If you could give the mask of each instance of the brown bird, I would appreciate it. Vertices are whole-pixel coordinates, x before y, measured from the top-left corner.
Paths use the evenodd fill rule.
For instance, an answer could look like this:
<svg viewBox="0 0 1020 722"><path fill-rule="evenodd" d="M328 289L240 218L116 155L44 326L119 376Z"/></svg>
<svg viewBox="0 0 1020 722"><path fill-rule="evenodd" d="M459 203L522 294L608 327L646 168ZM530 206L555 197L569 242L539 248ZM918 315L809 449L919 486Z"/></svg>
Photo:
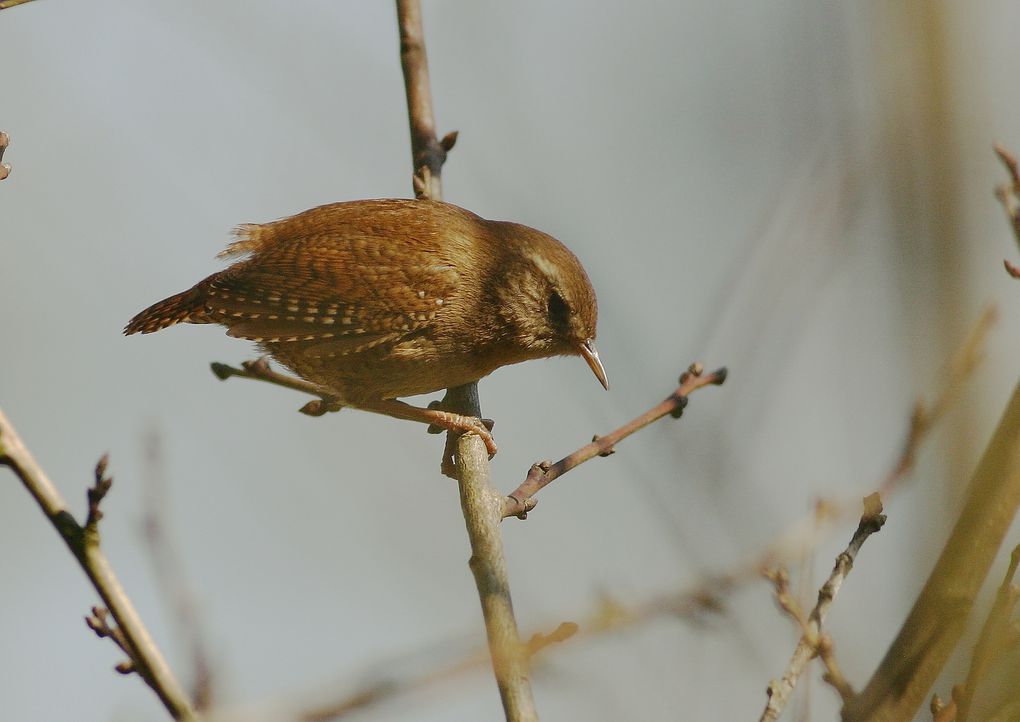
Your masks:
<svg viewBox="0 0 1020 722"><path fill-rule="evenodd" d="M497 449L482 420L436 409L417 408L395 399L474 382L504 365L559 355L581 355L607 390L608 380L595 348L597 312L596 296L580 261L554 237L520 224L490 221L451 204L427 200L386 199L345 202L321 206L278 221L238 226L235 241L220 254L221 258L247 257L141 312L126 325L125 334L150 333L181 322L222 324L229 335L255 341L264 352L345 405L481 436L492 455Z"/></svg>

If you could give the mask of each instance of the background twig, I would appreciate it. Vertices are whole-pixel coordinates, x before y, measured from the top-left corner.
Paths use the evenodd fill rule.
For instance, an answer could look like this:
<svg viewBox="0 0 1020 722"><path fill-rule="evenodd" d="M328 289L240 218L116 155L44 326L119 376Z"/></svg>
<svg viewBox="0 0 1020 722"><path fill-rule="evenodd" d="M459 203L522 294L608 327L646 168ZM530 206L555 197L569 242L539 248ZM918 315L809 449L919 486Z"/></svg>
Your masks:
<svg viewBox="0 0 1020 722"><path fill-rule="evenodd" d="M768 701L760 722L771 722L778 719L795 687L803 670L814 656L821 656L828 671L828 681L835 686L845 700L850 694L849 688L838 669L831 654L832 647L830 641L823 641L821 626L844 580L851 570L859 550L870 535L880 530L885 522L886 517L882 514L882 501L877 493L865 498L864 509L858 527L846 549L840 554L828 579L819 591L816 605L806 619L795 611L791 601L784 603L782 577L774 577L781 607L797 620L802 629L800 639L781 679L770 684L767 691Z"/></svg>

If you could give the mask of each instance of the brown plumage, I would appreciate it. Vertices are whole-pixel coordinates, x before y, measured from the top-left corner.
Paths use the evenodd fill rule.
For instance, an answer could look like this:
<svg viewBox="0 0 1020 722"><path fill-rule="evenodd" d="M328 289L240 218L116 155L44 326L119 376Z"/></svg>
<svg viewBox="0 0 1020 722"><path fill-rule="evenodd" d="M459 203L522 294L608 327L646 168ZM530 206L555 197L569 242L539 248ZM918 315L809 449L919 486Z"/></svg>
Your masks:
<svg viewBox="0 0 1020 722"><path fill-rule="evenodd" d="M344 404L480 434L494 454L492 439L477 420L409 406L392 400L476 381L502 365L557 355L582 355L605 386L605 375L593 345L598 309L594 292L581 263L557 239L520 224L489 221L456 206L431 200L359 200L322 206L269 224L239 226L236 240L220 256L244 259L138 314L126 325L125 334L150 333L181 322L222 324L230 335L251 340L275 359Z"/></svg>

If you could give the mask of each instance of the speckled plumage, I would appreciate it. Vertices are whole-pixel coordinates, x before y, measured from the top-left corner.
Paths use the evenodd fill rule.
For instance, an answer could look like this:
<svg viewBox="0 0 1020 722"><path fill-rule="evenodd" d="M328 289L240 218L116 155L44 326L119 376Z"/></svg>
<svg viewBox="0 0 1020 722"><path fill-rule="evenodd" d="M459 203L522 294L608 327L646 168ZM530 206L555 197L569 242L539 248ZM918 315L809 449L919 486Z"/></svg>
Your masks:
<svg viewBox="0 0 1020 722"><path fill-rule="evenodd" d="M227 327L229 335L252 340L275 359L346 404L371 408L374 401L429 392L474 381L502 366L534 358L582 353L591 365L598 307L590 282L576 257L552 236L518 224L489 221L456 206L435 201L390 199L346 202L323 206L268 224L239 226L236 240L220 256L226 258L243 257L228 268L138 314L125 328L125 334L153 332L177 323L217 323Z"/></svg>

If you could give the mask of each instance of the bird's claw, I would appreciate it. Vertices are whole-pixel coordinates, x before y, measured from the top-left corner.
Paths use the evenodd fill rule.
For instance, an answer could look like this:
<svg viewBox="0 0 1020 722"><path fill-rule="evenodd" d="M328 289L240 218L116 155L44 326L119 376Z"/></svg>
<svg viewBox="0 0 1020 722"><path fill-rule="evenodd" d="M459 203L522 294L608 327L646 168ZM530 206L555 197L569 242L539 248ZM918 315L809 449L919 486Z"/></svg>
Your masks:
<svg viewBox="0 0 1020 722"><path fill-rule="evenodd" d="M497 452L497 446L490 432L493 425L492 420L472 417L463 417L464 421L455 427L447 427L445 430L461 434L473 434L479 437L485 445L488 453L488 458L491 460ZM441 471L444 475L454 479L459 479L456 449L457 447L456 440L457 436L452 435L448 437L441 464Z"/></svg>
<svg viewBox="0 0 1020 722"><path fill-rule="evenodd" d="M486 447L488 454L488 458L491 459L497 454L497 446L491 433L491 429L493 425L492 420L469 417L463 428L463 433L468 433L476 435L482 440Z"/></svg>

